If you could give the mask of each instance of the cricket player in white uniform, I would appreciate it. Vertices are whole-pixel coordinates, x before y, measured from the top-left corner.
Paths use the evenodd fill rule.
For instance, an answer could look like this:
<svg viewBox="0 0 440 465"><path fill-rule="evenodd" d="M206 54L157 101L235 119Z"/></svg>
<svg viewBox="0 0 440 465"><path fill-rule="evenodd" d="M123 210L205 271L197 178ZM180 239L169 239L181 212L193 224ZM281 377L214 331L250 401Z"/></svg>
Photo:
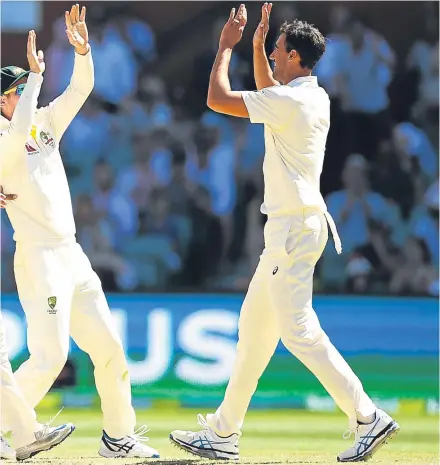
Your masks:
<svg viewBox="0 0 440 465"><path fill-rule="evenodd" d="M94 365L96 386L101 399L104 427L99 452L103 457L159 457L158 452L143 443L146 426L134 433L136 418L131 403L131 389L128 367L120 338L114 326L110 311L99 279L75 238L75 228L69 189L59 150L60 139L70 123L83 105L94 86L94 71L85 18L85 8L80 12L79 5L74 5L66 15L67 38L75 50L75 64L70 84L64 93L46 107L37 110L37 100L44 77L15 67L2 68L2 85L0 129L2 171L0 183L6 192L18 196L15 200L7 203L6 210L13 227L16 246L14 269L19 297L27 318L29 359L21 365L15 373L15 378L24 398L34 408L46 394L64 366L68 355L70 334L82 350L89 354ZM19 114L27 109L33 111L33 122L24 126Z"/></svg>
<svg viewBox="0 0 440 465"><path fill-rule="evenodd" d="M6 349L6 344L1 311L0 314L0 429L4 422L8 423L12 432L15 449L12 448L4 438L0 436L0 459L23 460L30 458L41 452L49 450L60 444L71 435L75 428L73 424L65 424L58 427L51 427L49 423L44 425L37 422L35 410L27 403L19 389L14 378Z"/></svg>
<svg viewBox="0 0 440 465"><path fill-rule="evenodd" d="M236 16L233 8L221 35L218 53L211 74L207 103L212 110L233 116L250 118L251 123L264 123L266 152L263 167L265 188L262 212L269 216L264 230L265 248L241 309L236 359L223 402L215 414L197 418L204 429L198 432L174 431L169 438L178 446L196 455L214 459L239 459L238 443L245 415L253 393L280 340L315 375L349 419L350 431L355 434L355 444L337 457L340 462L364 461L399 430L398 424L384 412L376 407L363 390L362 384L322 330L312 306L313 272L328 240L327 222L332 232L337 251L341 253L341 246L334 222L328 212L320 191L320 180L330 119L330 105L328 96L310 73L325 50L325 39L315 27L300 21L284 24L270 59L274 61L273 73L266 56L264 46L269 24L270 5L263 4L262 18L254 37L254 71L258 92L231 92L228 71L232 50L241 38L247 19L246 7L241 5Z"/></svg>

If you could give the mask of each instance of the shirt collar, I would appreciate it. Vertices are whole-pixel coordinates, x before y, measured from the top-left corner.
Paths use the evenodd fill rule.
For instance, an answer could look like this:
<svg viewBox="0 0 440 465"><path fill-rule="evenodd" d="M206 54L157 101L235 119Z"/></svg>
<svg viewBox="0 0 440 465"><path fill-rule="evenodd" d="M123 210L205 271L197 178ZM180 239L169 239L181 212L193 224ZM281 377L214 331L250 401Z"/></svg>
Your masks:
<svg viewBox="0 0 440 465"><path fill-rule="evenodd" d="M0 115L0 130L4 130L9 127L10 123L10 121L2 115Z"/></svg>
<svg viewBox="0 0 440 465"><path fill-rule="evenodd" d="M315 86L319 85L318 84L318 81L316 76L310 76L305 76L296 78L291 81L287 84L288 86L293 87L297 86L305 82L308 82Z"/></svg>

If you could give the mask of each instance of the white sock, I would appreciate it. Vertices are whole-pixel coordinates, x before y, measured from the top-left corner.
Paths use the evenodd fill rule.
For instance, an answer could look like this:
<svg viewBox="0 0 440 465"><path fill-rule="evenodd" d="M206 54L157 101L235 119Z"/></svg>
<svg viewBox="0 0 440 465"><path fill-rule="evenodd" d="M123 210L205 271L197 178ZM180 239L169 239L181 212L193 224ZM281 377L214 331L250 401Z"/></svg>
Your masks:
<svg viewBox="0 0 440 465"><path fill-rule="evenodd" d="M357 418L358 423L363 424L369 424L373 422L376 418L376 412L372 413L371 415L365 416L362 415L358 412L356 412Z"/></svg>

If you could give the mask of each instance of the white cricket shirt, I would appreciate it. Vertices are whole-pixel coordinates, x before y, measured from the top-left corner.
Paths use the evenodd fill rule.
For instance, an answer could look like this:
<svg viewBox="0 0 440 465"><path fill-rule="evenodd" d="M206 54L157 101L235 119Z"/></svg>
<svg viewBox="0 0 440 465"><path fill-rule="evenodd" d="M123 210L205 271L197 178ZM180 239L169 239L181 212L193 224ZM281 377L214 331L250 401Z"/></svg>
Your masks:
<svg viewBox="0 0 440 465"><path fill-rule="evenodd" d="M59 149L59 144L62 136L70 123L76 115L93 89L94 81L94 73L92 57L90 50L84 57L75 53L75 64L70 84L63 94L45 107L37 110L37 101L43 78L31 72L26 86L15 110L11 122L1 115L0 120L0 156L1 164L0 183L4 188L4 192L17 194L17 200L8 203L6 210L14 230L15 241L42 243L61 241L76 234L69 188Z"/></svg>
<svg viewBox="0 0 440 465"><path fill-rule="evenodd" d="M340 250L340 243L333 220L327 212L327 208L320 192L320 178L322 171L327 137L330 125L330 100L324 89L318 86L317 78L313 76L296 78L287 85L269 87L256 92L242 92L242 97L247 108L251 123L263 123L265 130L265 154L263 166L264 182L264 202L260 210L270 217L296 214L302 211L304 207L315 207L325 213L335 240L336 248Z"/></svg>

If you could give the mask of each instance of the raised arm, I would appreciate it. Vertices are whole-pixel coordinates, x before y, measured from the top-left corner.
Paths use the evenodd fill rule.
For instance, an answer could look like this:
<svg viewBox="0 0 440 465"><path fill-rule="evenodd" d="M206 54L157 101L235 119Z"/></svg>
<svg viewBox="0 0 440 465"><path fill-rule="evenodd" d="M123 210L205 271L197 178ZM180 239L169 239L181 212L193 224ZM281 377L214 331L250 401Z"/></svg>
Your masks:
<svg viewBox="0 0 440 465"><path fill-rule="evenodd" d="M264 3L262 7L262 15L260 23L258 25L253 38L253 61L255 82L258 90L277 85L281 84L273 78L273 73L266 54L265 45L267 34L269 30L269 21L272 8L272 3Z"/></svg>
<svg viewBox="0 0 440 465"><path fill-rule="evenodd" d="M31 131L43 79L42 73L45 69L44 57L42 51L36 52L36 35L34 31L30 31L28 36L27 49L27 56L30 68L30 72L22 94L19 99L8 127L0 133L0 176L4 176L6 168L11 166L18 158L24 154L24 147ZM6 98L8 93L13 92L17 92L17 88L7 89L1 99Z"/></svg>
<svg viewBox="0 0 440 465"><path fill-rule="evenodd" d="M244 3L239 8L236 16L234 7L231 11L230 16L222 31L220 39L218 52L211 72L207 100L207 106L214 111L232 116L243 117L249 117L247 109L242 98L242 93L231 90L230 82L228 74L230 61L233 47L240 41L247 21L247 13Z"/></svg>
<svg viewBox="0 0 440 465"><path fill-rule="evenodd" d="M70 43L74 48L75 52L75 62L72 77L69 85L62 95L49 104L46 110L55 130L56 137L59 141L69 125L81 108L92 91L94 86L94 68L90 49L87 26L85 21L87 8L83 7L80 14L79 9L79 5L73 5L70 12L66 11L65 15L67 36Z"/></svg>

